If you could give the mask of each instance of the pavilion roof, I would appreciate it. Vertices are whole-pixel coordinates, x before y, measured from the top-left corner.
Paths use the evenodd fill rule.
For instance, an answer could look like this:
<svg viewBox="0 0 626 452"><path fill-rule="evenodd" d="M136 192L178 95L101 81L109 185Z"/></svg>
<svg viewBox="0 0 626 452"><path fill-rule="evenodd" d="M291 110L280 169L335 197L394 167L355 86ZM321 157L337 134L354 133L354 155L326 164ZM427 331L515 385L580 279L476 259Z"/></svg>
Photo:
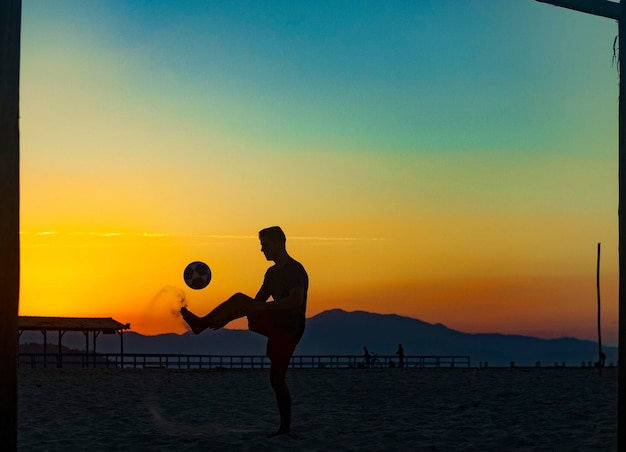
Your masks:
<svg viewBox="0 0 626 452"><path fill-rule="evenodd" d="M18 316L18 331L35 330L40 331L44 330L49 331L91 331L114 332L130 329L130 324L123 324L111 318L86 318L64 317Z"/></svg>

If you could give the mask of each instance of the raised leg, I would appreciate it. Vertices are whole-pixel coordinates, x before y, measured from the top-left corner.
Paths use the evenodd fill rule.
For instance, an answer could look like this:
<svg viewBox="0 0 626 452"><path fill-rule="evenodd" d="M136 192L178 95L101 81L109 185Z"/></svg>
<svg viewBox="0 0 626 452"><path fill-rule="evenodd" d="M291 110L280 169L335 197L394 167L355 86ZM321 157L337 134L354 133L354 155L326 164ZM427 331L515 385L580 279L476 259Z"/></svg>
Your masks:
<svg viewBox="0 0 626 452"><path fill-rule="evenodd" d="M213 329L221 328L233 320L240 318L245 317L249 314L253 300L252 298L242 293L237 293L211 311L208 315L211 319L212 323L209 327Z"/></svg>
<svg viewBox="0 0 626 452"><path fill-rule="evenodd" d="M183 306L180 311L183 318L195 334L198 334L207 328L216 329L222 328L231 321L248 315L253 299L245 294L237 293L224 302L219 305L204 317L199 317Z"/></svg>

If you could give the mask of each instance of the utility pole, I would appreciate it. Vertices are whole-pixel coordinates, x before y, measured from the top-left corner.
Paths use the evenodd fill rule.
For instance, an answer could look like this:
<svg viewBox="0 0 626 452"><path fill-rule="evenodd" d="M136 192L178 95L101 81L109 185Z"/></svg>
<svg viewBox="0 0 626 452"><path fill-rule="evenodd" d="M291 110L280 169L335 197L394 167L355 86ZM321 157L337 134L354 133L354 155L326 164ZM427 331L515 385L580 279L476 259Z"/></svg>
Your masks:
<svg viewBox="0 0 626 452"><path fill-rule="evenodd" d="M19 297L20 249L19 236L19 80L20 56L21 0L0 0L0 438L8 451L17 451L17 362L18 352L17 321Z"/></svg>
<svg viewBox="0 0 626 452"><path fill-rule="evenodd" d="M623 175L626 170L626 102L624 98L626 94L626 80L621 69L621 50L626 43L622 33L622 27L625 17L626 2L617 3L606 0L535 0L537 1L615 20L618 24L619 54L618 59L620 80L619 85L619 130L618 171L619 185L618 192L619 198L618 215L619 227L619 290L618 327L619 331L618 346L618 427L617 450L621 451L626 450L626 234L626 203L622 209L622 202L626 202L626 182Z"/></svg>

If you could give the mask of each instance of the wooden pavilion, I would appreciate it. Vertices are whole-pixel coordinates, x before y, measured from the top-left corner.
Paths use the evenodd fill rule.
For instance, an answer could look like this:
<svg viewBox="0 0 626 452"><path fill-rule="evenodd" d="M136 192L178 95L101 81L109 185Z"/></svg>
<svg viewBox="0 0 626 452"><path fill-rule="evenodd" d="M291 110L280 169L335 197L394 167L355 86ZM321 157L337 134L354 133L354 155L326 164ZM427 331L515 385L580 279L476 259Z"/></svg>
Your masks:
<svg viewBox="0 0 626 452"><path fill-rule="evenodd" d="M46 362L47 348L46 350L47 338L47 332L52 331L58 332L58 349L59 359L61 359L62 349L62 339L64 334L69 331L82 331L85 336L85 355L89 355L89 332L92 336L93 351L94 363L96 356L96 339L101 334L113 334L118 333L120 337L120 355L124 353L123 331L130 328L130 323L123 324L111 318L81 318L59 317L18 316L18 339L24 331L40 331L43 335L44 362Z"/></svg>

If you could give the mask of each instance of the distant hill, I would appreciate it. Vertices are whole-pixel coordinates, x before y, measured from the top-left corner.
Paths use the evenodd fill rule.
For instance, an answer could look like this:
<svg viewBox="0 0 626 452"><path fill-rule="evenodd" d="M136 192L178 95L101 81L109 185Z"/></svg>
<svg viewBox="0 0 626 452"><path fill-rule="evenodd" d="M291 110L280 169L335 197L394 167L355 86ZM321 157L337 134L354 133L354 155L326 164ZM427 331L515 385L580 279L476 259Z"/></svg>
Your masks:
<svg viewBox="0 0 626 452"><path fill-rule="evenodd" d="M598 343L573 338L543 339L528 336L495 334L470 334L451 329L441 324L432 324L415 319L391 314L379 314L360 311L348 312L333 308L308 319L305 333L295 353L303 355L337 354L362 355L364 345L372 352L381 355L394 355L399 343L403 344L406 355L469 355L473 366L485 361L491 366L508 366L512 361L521 366L533 366L538 361L544 365L565 364L569 366L580 366L582 362L597 362ZM124 351L128 353L152 353L233 355L238 354L261 355L265 353L265 338L249 331L223 329L216 331L206 331L199 335L190 333L147 336L132 332L124 332ZM118 334L110 335L99 335L97 339L97 352L120 352L120 339ZM81 333L67 332L63 338L63 346L75 349L85 349L85 336ZM38 332L23 332L20 342L42 342L42 334ZM607 364L617 362L617 347L604 347Z"/></svg>
<svg viewBox="0 0 626 452"><path fill-rule="evenodd" d="M308 320L306 333L298 349L299 354L320 354L329 349L338 354L360 354L365 345L369 351L384 355L393 355L401 342L407 355L469 355L474 366L482 361L494 366L508 366L512 360L518 365L532 366L539 360L543 365L552 365L556 362L579 367L582 362L597 361L598 348L597 343L573 338L543 339L528 336L495 334L470 334L451 329L441 324L431 324L416 319L390 314L378 314L360 311L348 312L338 309L323 312ZM602 347L606 357L606 363L617 363L617 347Z"/></svg>

